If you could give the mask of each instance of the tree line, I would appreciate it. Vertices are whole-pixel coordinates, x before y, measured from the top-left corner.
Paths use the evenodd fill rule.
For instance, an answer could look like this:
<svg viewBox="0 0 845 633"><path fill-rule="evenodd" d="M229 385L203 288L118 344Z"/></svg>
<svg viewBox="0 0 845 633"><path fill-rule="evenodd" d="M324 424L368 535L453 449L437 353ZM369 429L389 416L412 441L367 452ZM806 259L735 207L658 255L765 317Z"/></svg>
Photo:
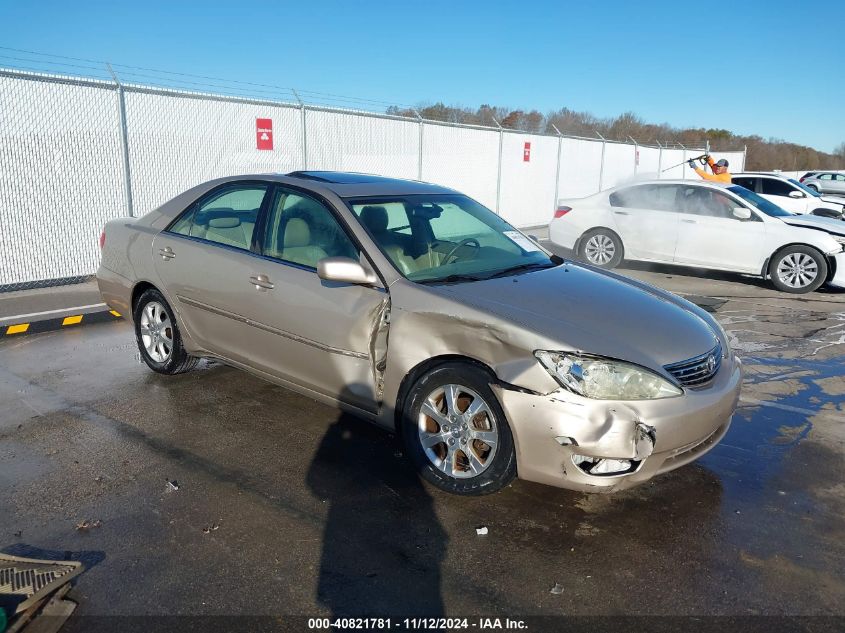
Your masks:
<svg viewBox="0 0 845 633"><path fill-rule="evenodd" d="M544 114L536 110L515 110L499 106L482 105L476 109L447 105L439 102L414 109L392 106L387 109L387 114L416 118L417 112L424 119L448 122L497 127L497 121L503 128L535 133L556 134L556 127L562 134L597 138L597 134L607 139L630 142L631 138L642 144L651 145L702 147L708 140L713 150L740 150L747 147L746 170L779 170L791 171L821 169L845 169L845 141L831 154L810 147L774 138L765 139L757 135L737 135L726 129L678 128L665 123L659 124L648 123L630 111L615 117L601 118L588 113L563 108Z"/></svg>

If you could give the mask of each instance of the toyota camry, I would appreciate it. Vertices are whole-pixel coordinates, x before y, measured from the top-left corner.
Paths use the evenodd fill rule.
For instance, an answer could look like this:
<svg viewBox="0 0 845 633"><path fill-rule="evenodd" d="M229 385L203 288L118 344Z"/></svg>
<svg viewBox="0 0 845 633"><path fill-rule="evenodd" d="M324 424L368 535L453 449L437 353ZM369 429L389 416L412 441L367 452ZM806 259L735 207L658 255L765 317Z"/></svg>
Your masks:
<svg viewBox="0 0 845 633"><path fill-rule="evenodd" d="M109 221L101 235L102 261L97 276L102 297L113 309L131 316L142 360L155 372L172 375L191 370L202 357L214 358L398 432L418 473L435 486L456 494L482 494L498 490L516 477L561 487L607 492L628 487L688 463L710 450L726 433L738 399L742 370L724 331L709 313L673 294L605 270L554 256L481 204L453 190L430 184L358 174L313 171L223 178L196 186L142 217Z"/></svg>

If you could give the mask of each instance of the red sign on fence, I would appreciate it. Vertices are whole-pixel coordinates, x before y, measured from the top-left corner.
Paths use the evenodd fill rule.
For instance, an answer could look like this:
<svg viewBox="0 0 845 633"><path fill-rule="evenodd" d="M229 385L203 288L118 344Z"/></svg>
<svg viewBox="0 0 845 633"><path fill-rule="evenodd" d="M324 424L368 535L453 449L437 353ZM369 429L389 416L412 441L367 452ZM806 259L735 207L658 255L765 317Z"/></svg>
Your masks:
<svg viewBox="0 0 845 633"><path fill-rule="evenodd" d="M524 162L530 162L531 144L530 142L525 142L524 145L523 158Z"/></svg>
<svg viewBox="0 0 845 633"><path fill-rule="evenodd" d="M273 150L273 140L272 119L256 118L256 146L258 150Z"/></svg>

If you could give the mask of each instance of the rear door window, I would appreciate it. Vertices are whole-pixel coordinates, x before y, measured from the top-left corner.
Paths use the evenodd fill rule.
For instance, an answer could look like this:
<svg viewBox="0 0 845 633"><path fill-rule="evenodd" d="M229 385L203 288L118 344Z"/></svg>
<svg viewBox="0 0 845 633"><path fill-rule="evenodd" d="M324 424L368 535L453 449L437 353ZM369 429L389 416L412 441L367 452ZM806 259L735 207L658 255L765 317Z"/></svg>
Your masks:
<svg viewBox="0 0 845 633"><path fill-rule="evenodd" d="M651 185L641 185L619 190L610 195L609 200L611 205L615 207L647 209L672 212L677 210L676 201L677 185L669 185L653 184Z"/></svg>
<svg viewBox="0 0 845 633"><path fill-rule="evenodd" d="M207 194L180 216L178 220L171 225L169 232L201 239L206 241L244 250L250 250L257 217L268 188L267 184L245 183L226 186Z"/></svg>

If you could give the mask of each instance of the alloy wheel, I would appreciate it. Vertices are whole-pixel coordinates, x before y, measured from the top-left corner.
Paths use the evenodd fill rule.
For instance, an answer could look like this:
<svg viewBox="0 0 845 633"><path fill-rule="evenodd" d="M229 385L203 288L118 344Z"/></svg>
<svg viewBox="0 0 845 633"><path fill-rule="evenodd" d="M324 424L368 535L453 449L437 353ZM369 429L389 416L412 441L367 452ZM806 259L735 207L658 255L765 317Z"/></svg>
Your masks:
<svg viewBox="0 0 845 633"><path fill-rule="evenodd" d="M615 257L616 248L612 239L608 236L604 234L596 234L589 238L585 246L585 255L590 262L597 265L605 265Z"/></svg>
<svg viewBox="0 0 845 633"><path fill-rule="evenodd" d="M776 272L780 281L787 286L794 288L803 288L808 286L814 282L818 275L818 266L816 261L810 256L804 253L797 252L791 253L782 258L778 264Z"/></svg>
<svg viewBox="0 0 845 633"><path fill-rule="evenodd" d="M492 410L477 392L458 384L446 384L435 389L423 400L418 419L418 434L421 445L430 462L440 471L449 476L457 478L471 478L479 475L488 469L493 462L499 442L498 427Z"/></svg>
<svg viewBox="0 0 845 633"><path fill-rule="evenodd" d="M140 331L142 343L148 355L157 363L165 363L170 357L173 350L173 328L170 317L162 304L156 301L151 301L145 305L142 311L140 322Z"/></svg>

